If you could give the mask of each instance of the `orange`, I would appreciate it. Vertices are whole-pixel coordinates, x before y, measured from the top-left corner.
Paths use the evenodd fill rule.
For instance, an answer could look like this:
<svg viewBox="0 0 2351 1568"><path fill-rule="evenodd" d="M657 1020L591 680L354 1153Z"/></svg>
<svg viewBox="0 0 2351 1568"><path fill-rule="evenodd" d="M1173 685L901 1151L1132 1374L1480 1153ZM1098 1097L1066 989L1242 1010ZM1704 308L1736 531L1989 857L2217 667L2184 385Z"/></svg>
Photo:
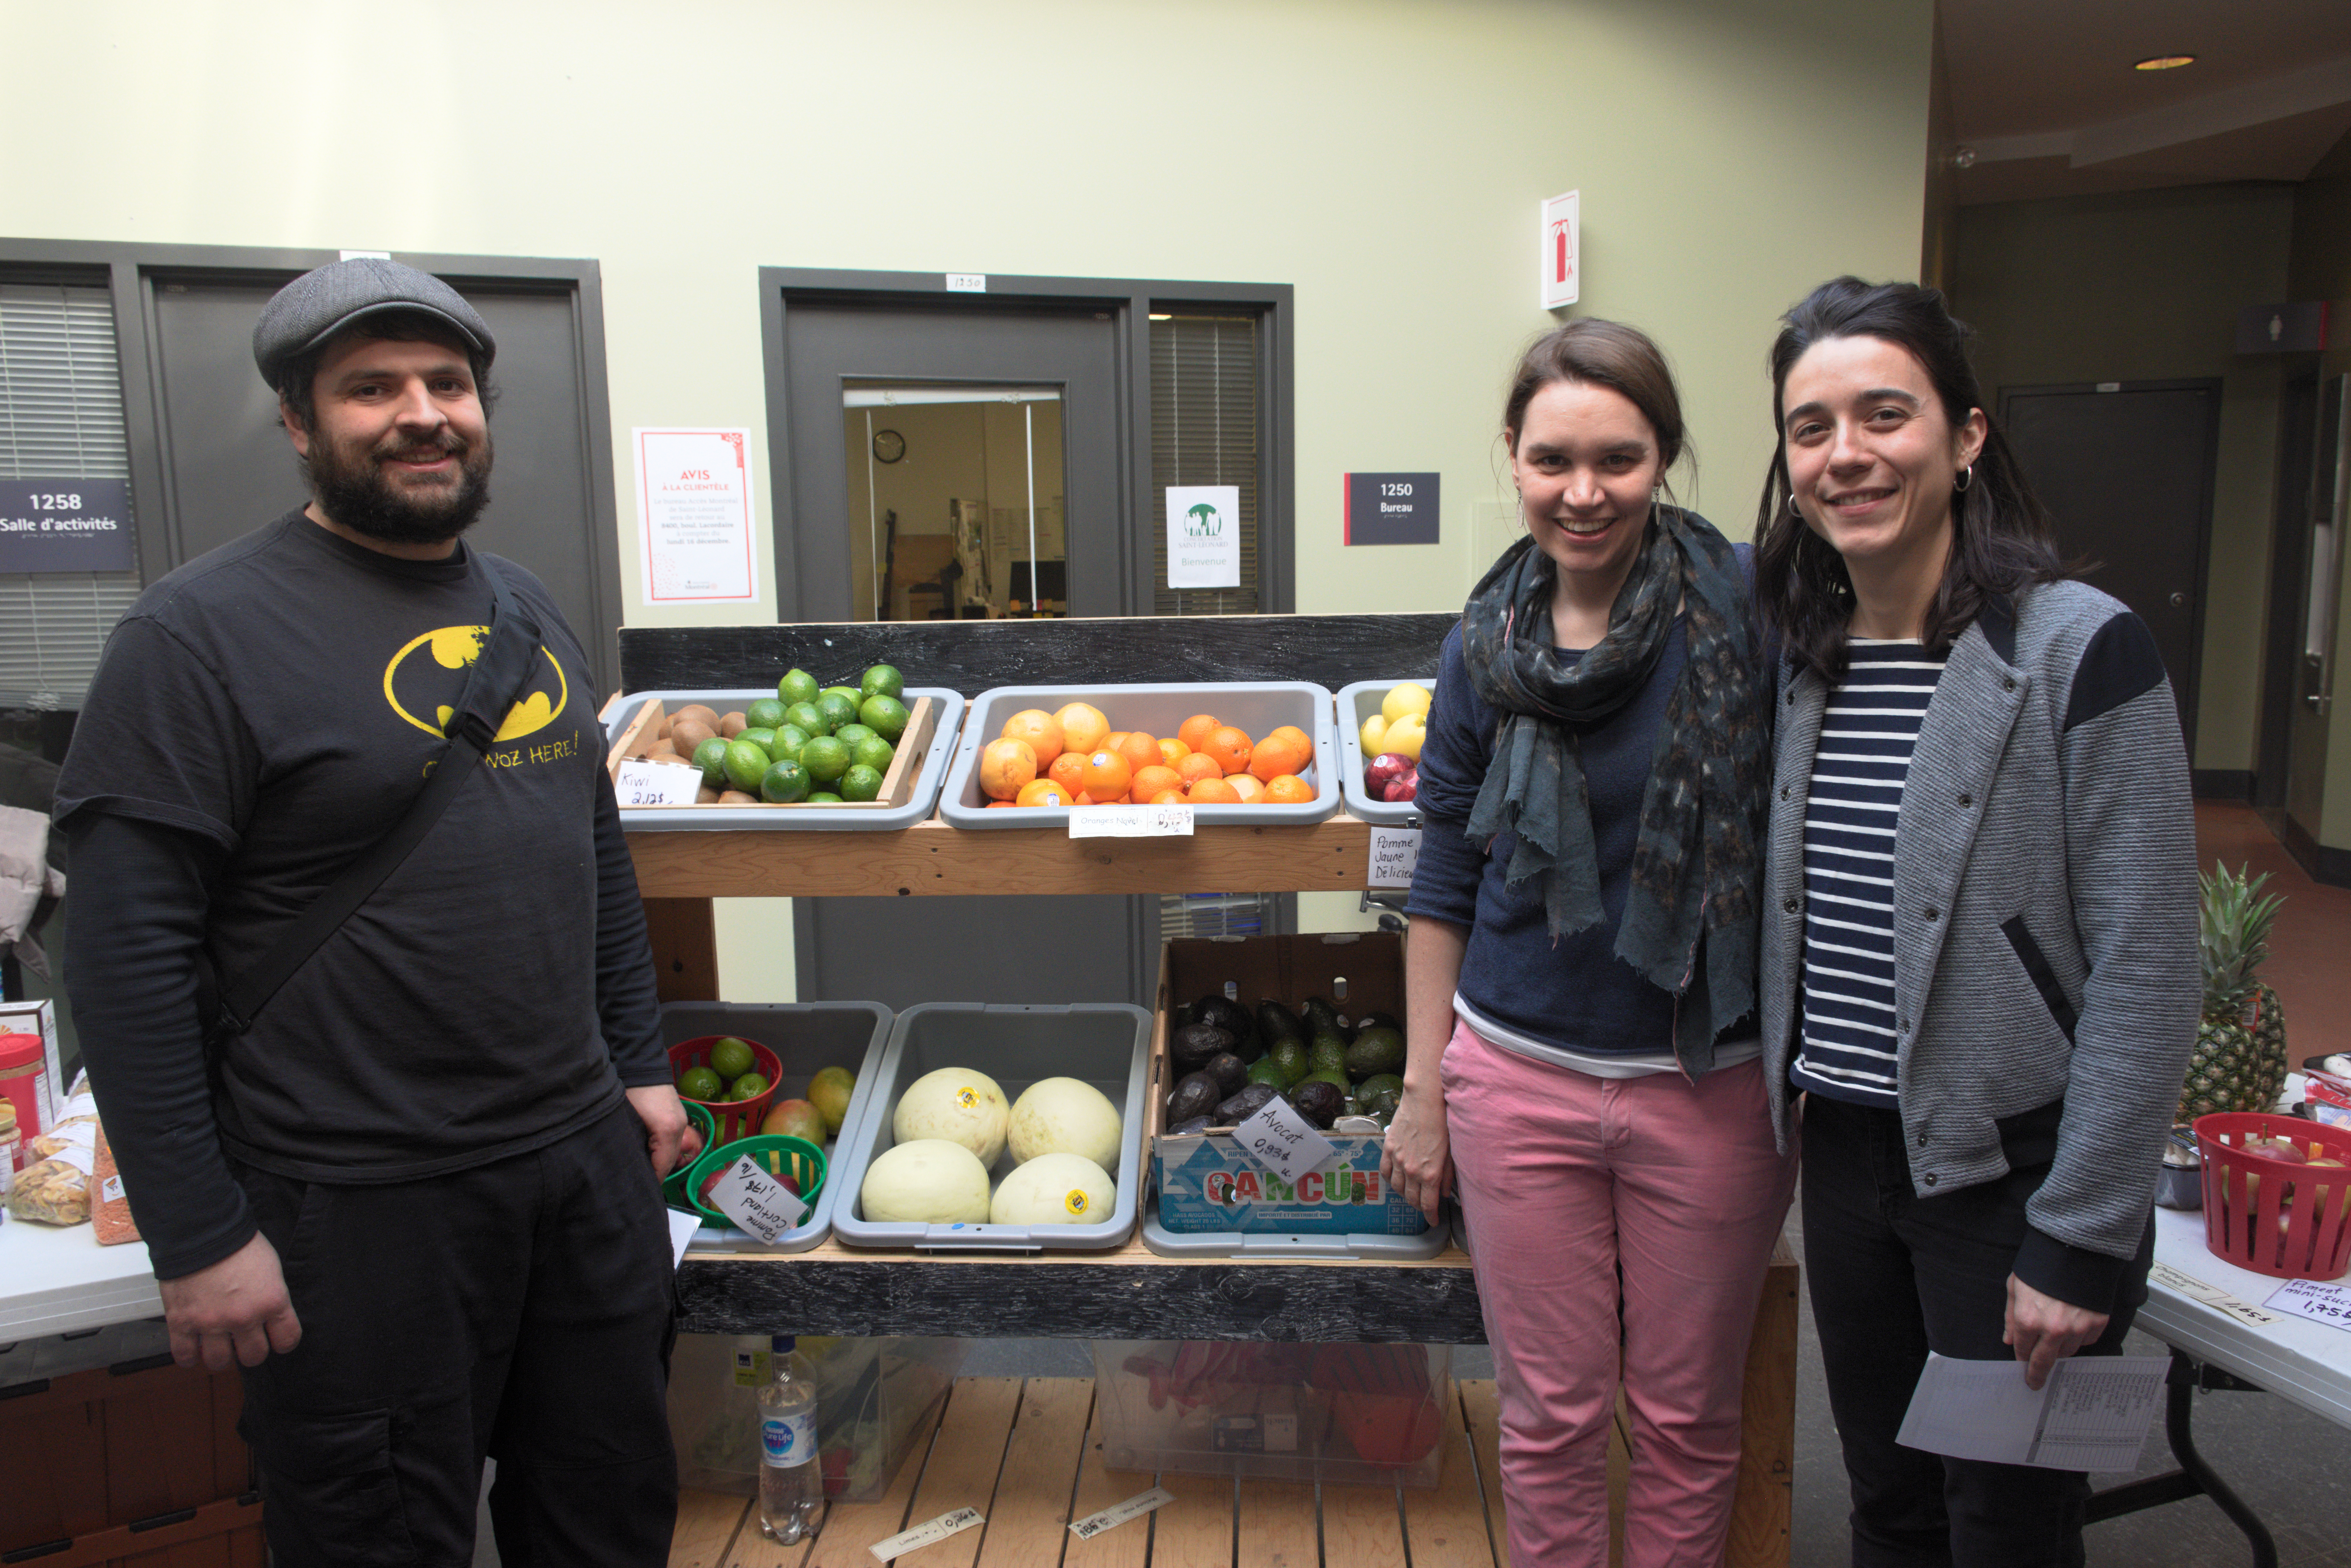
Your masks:
<svg viewBox="0 0 2351 1568"><path fill-rule="evenodd" d="M1081 702L1071 702L1050 716L1061 726L1064 749L1082 753L1089 752L1100 747L1109 732L1110 727L1107 718L1099 709Z"/></svg>
<svg viewBox="0 0 2351 1568"><path fill-rule="evenodd" d="M1248 769L1253 747L1250 737L1243 731L1228 726L1217 728L1195 750L1214 759L1226 776Z"/></svg>
<svg viewBox="0 0 2351 1568"><path fill-rule="evenodd" d="M1247 804L1258 803L1265 792L1265 784L1247 772L1228 776L1223 781Z"/></svg>
<svg viewBox="0 0 2351 1568"><path fill-rule="evenodd" d="M1312 760L1311 744L1293 729L1278 729L1258 742L1251 754L1248 771L1261 780L1270 781L1276 777L1298 775Z"/></svg>
<svg viewBox="0 0 2351 1568"><path fill-rule="evenodd" d="M1072 797L1071 801L1072 806L1089 806L1097 803L1092 796L1081 790Z"/></svg>
<svg viewBox="0 0 2351 1568"><path fill-rule="evenodd" d="M1177 737L1189 750L1197 751L1201 749L1207 737L1221 727L1220 722L1214 715L1199 714L1187 718L1177 727Z"/></svg>
<svg viewBox="0 0 2351 1568"><path fill-rule="evenodd" d="M1131 788L1132 769L1123 757L1105 749L1096 749L1086 757L1082 779L1082 790L1097 801L1113 802L1123 800Z"/></svg>
<svg viewBox="0 0 2351 1568"><path fill-rule="evenodd" d="M1316 791L1312 786L1292 774L1281 774L1265 783L1265 798L1269 804L1298 804L1311 803L1316 798Z"/></svg>
<svg viewBox="0 0 2351 1568"><path fill-rule="evenodd" d="M1064 750L1061 727L1043 710L1029 709L1017 713L1008 719L1001 732L1003 737L1022 740L1030 746L1040 768L1050 765Z"/></svg>
<svg viewBox="0 0 2351 1568"><path fill-rule="evenodd" d="M1210 804L1239 804L1242 800L1233 786L1221 778L1201 779L1192 786L1186 796L1187 801L1195 805Z"/></svg>
<svg viewBox="0 0 2351 1568"><path fill-rule="evenodd" d="M997 800L1013 800L1021 789L1037 778L1037 756L1026 741L1000 737L988 743L982 750L977 772L983 792Z"/></svg>
<svg viewBox="0 0 2351 1568"><path fill-rule="evenodd" d="M1115 751L1122 751L1130 733L1126 731L1112 731L1103 737L1097 746L1089 749L1106 749Z"/></svg>
<svg viewBox="0 0 2351 1568"><path fill-rule="evenodd" d="M989 809L1016 809L1019 803L1015 800L991 800L988 804Z"/></svg>
<svg viewBox="0 0 2351 1568"><path fill-rule="evenodd" d="M1108 748L1116 751L1127 760L1131 769L1138 772L1146 768L1165 765L1157 742L1152 736L1141 731L1128 733L1124 739L1107 743Z"/></svg>
<svg viewBox="0 0 2351 1568"><path fill-rule="evenodd" d="M1084 753L1065 750L1053 758L1046 773L1051 781L1061 786L1064 792L1073 800L1083 789Z"/></svg>
<svg viewBox="0 0 2351 1568"><path fill-rule="evenodd" d="M1147 804L1179 804L1185 802L1185 796L1180 789L1171 788L1161 790L1148 799Z"/></svg>
<svg viewBox="0 0 2351 1568"><path fill-rule="evenodd" d="M1176 770L1187 787L1202 779L1222 778L1222 770L1214 758L1195 750L1181 758L1176 765Z"/></svg>
<svg viewBox="0 0 2351 1568"><path fill-rule="evenodd" d="M1133 772L1130 789L1130 799L1136 803L1146 803L1156 794L1170 789L1180 789L1183 782L1179 774L1174 769L1162 765L1153 764L1137 768Z"/></svg>
<svg viewBox="0 0 2351 1568"><path fill-rule="evenodd" d="M1191 752L1190 747L1180 739L1170 737L1164 737L1157 742L1163 764L1173 767Z"/></svg>
<svg viewBox="0 0 2351 1568"><path fill-rule="evenodd" d="M1049 778L1039 778L1025 785L1016 798L1016 804L1024 807L1064 807L1071 803L1071 794Z"/></svg>

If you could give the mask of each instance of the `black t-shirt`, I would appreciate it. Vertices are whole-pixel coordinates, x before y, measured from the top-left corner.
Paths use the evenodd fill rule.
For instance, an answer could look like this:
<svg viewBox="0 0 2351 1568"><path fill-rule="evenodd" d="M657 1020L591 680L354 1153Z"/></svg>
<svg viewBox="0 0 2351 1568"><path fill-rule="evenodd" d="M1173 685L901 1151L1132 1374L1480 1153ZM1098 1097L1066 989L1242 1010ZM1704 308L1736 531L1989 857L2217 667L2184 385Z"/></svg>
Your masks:
<svg viewBox="0 0 2351 1568"><path fill-rule="evenodd" d="M627 1082L660 1081L638 1057L659 1054L657 1038L623 1039L621 1074L600 1019L597 977L601 739L586 659L539 582L515 565L461 547L444 562L401 561L341 539L296 512L167 576L146 591L110 638L57 786L57 820L70 830L79 813L124 815L204 837L225 852L205 902L204 948L220 975L243 973L341 870L399 820L445 744L438 727L461 692L492 612L487 570L496 570L543 629L541 664L479 770L402 864L220 1052L214 1101L223 1147L249 1164L309 1181L399 1181L463 1167L549 1142L610 1111Z"/></svg>

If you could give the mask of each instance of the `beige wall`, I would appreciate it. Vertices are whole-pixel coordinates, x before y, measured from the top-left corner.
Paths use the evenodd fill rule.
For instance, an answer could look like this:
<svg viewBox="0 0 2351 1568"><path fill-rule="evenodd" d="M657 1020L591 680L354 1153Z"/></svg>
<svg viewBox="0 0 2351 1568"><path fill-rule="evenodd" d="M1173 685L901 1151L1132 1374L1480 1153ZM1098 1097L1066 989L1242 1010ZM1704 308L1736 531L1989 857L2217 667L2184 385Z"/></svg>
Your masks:
<svg viewBox="0 0 2351 1568"><path fill-rule="evenodd" d="M1536 202L1571 186L1583 191L1586 312L1630 319L1657 334L1681 373L1703 476L1680 491L1743 538L1771 440L1761 358L1777 311L1834 273L1913 277L1919 260L1930 20L1927 0L1007 0L858 6L766 0L477 0L358 5L340 0L0 0L0 57L12 63L0 233L39 237L597 257L602 266L612 426L722 423L766 433L755 268L778 266L1282 282L1296 286L1297 605L1303 612L1453 610L1506 529L1494 424L1513 353L1551 319L1535 305ZM1445 478L1441 545L1347 549L1340 544L1339 477L1347 469L1437 469ZM620 551L632 622L686 624L766 619L774 608L638 608L635 550ZM763 532L759 583L774 583Z"/></svg>
<svg viewBox="0 0 2351 1568"><path fill-rule="evenodd" d="M2224 384L2208 575L2195 767L2250 770L2255 752L2277 436L2278 361L2232 353L2239 308L2284 298L2295 191L2289 185L2202 185L2105 196L1987 204L1959 209L1954 308L1980 333L1976 363L1988 396L2002 386L2220 376Z"/></svg>
<svg viewBox="0 0 2351 1568"><path fill-rule="evenodd" d="M2291 266L2292 298L2300 300L2320 299L2331 302L2330 348L2323 358L2321 380L2351 372L2351 135L2345 136L2295 192ZM2351 690L2341 671L2346 658L2351 658L2351 551L2346 551L2337 601L2335 701L2328 723L2328 756L2321 821L2311 826L2323 846L2351 850L2351 713L2341 699Z"/></svg>

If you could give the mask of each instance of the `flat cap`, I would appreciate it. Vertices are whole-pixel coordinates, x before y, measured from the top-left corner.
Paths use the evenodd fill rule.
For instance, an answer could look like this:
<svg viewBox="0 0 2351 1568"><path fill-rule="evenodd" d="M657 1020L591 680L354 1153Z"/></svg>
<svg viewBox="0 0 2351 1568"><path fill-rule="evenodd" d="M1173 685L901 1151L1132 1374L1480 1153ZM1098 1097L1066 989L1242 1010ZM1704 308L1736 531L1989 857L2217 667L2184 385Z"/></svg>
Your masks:
<svg viewBox="0 0 2351 1568"><path fill-rule="evenodd" d="M354 322L372 315L396 311L417 312L443 319L488 363L496 354L494 338L479 313L452 287L429 274L383 257L356 257L319 267L287 284L266 303L252 336L255 360L265 381L276 390L287 365Z"/></svg>

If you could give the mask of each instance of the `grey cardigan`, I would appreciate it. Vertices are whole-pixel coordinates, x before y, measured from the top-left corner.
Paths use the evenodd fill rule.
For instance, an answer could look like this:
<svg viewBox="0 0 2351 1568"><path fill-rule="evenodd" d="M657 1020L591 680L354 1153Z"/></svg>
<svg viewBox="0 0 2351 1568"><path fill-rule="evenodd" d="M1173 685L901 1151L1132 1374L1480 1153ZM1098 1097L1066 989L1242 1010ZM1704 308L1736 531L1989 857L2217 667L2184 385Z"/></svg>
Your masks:
<svg viewBox="0 0 2351 1568"><path fill-rule="evenodd" d="M1999 1122L2064 1100L2052 1170L2026 1207L2030 1231L2013 1270L2028 1285L2079 1306L2105 1312L2147 1225L2160 1143L2173 1115L2200 1011L2194 825L2188 765L2171 691L2147 628L2116 600L2076 581L2028 588L2013 605L1996 600L1956 642L1920 731L1896 821L1894 882L1899 1110L1916 1190L1923 1198L2001 1176L2010 1168ZM1769 1095L1782 1149L1790 1137L1788 1068L1801 1011L1804 890L1801 852L1808 789L1829 687L1814 672L1783 664L1766 876L1760 1005Z"/></svg>

